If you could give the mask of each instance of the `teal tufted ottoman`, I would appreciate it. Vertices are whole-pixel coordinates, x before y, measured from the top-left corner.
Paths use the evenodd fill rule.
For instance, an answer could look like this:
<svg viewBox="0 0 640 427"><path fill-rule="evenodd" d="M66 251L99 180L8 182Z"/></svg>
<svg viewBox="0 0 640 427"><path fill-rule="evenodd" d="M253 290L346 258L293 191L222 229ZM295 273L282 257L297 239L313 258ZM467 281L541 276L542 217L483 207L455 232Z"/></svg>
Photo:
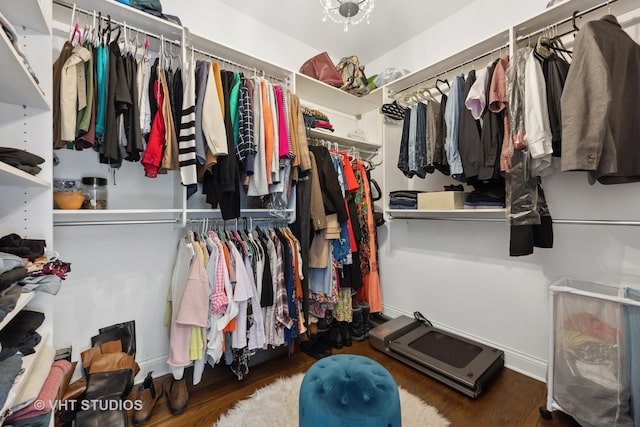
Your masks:
<svg viewBox="0 0 640 427"><path fill-rule="evenodd" d="M401 427L401 412L398 388L393 378L387 370L377 362L364 356L341 354L319 359L307 372L302 381L299 398L299 427L335 427L339 426L394 427Z"/></svg>

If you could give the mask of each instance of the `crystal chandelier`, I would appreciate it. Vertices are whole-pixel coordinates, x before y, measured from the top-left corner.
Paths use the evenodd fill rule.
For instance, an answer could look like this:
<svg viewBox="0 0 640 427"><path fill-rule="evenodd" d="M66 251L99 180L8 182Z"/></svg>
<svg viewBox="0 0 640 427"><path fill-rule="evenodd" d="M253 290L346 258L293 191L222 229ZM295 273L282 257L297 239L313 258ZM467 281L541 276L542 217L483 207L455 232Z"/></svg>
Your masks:
<svg viewBox="0 0 640 427"><path fill-rule="evenodd" d="M345 0L319 0L324 10L324 15L321 21L326 22L328 17L332 21L339 24L343 24L343 29L346 33L351 25L355 25L366 19L368 25L370 21L370 15L374 7L374 0L355 0L351 1Z"/></svg>

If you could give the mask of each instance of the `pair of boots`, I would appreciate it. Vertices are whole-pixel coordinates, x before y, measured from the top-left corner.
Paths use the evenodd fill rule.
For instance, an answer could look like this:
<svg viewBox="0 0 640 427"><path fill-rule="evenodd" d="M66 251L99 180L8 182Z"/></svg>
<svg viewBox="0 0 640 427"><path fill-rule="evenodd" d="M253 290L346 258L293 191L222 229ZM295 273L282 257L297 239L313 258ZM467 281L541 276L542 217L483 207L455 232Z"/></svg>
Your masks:
<svg viewBox="0 0 640 427"><path fill-rule="evenodd" d="M133 422L134 426L140 426L146 424L150 419L156 403L161 396L165 393L167 400L169 409L172 415L177 415L185 411L187 407L188 397L188 391L185 377L180 380L173 379L170 385L165 388L161 382L153 380L150 371L143 382L138 389L137 400L141 401L140 407L135 410L133 416Z"/></svg>
<svg viewBox="0 0 640 427"><path fill-rule="evenodd" d="M357 341L361 341L369 337L369 326L370 308L369 304L363 301L358 301L353 304L352 309L352 321L349 326L351 338Z"/></svg>

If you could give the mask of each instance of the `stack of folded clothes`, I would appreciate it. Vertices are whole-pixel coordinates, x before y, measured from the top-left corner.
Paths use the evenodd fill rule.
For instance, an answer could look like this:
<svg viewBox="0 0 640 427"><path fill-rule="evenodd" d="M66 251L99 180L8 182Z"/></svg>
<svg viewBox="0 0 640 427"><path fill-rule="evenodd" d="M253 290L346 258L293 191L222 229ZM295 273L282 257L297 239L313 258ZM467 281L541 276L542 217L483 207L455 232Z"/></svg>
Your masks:
<svg viewBox="0 0 640 427"><path fill-rule="evenodd" d="M389 207L391 209L417 209L418 202L417 199L419 193L422 193L422 191L405 190L397 190L389 193L390 198Z"/></svg>
<svg viewBox="0 0 640 427"><path fill-rule="evenodd" d="M0 161L28 173L32 175L37 175L42 169L38 166L46 161L41 157L20 149L4 147L0 147Z"/></svg>
<svg viewBox="0 0 640 427"><path fill-rule="evenodd" d="M505 194L503 189L496 189L482 190L476 189L468 195L464 205L464 209L497 209L505 207Z"/></svg>
<svg viewBox="0 0 640 427"><path fill-rule="evenodd" d="M306 127L310 128L314 128L330 132L334 132L334 128L330 122L328 116L322 112L318 110L307 107L303 107L303 115Z"/></svg>

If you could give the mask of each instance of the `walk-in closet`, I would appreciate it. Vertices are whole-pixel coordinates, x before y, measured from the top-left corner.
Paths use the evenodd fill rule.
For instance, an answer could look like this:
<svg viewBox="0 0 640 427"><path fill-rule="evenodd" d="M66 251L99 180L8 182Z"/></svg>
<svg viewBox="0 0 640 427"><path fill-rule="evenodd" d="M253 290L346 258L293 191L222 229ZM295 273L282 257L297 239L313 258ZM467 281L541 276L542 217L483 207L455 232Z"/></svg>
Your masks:
<svg viewBox="0 0 640 427"><path fill-rule="evenodd" d="M430 5L414 0L391 2L329 0L266 2L147 0L24 0L0 4L0 136L0 369L0 425L233 425L243 419L241 403L270 421L271 409L251 405L279 384L296 392L278 405L301 405L283 425L314 425L305 373L337 356L366 357L388 370L397 387L403 425L412 425L425 414L409 404L434 411L425 425L640 426L640 355L636 354L640 281L639 124L640 59L640 5L634 0L497 1L457 0ZM384 323L404 318L466 341L471 352L494 351L501 356L489 379L465 397L438 368L418 369L419 360L389 357L373 340L385 336ZM389 412L361 411L362 418L400 417ZM452 351L425 349L455 359ZM104 395L100 383L115 387ZM356 383L368 397L364 379Z"/></svg>

